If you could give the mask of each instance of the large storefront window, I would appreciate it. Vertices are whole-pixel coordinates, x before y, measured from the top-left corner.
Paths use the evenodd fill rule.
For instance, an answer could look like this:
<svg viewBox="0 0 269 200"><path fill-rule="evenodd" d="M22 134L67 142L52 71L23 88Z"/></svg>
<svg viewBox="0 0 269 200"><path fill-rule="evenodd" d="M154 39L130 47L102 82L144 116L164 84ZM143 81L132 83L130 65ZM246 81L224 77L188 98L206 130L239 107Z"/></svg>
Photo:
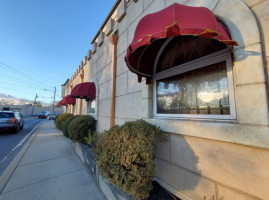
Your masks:
<svg viewBox="0 0 269 200"><path fill-rule="evenodd" d="M157 113L168 114L209 114L230 115L230 109L228 87L226 64L224 61L220 63L215 64L199 69L195 70L157 81Z"/></svg>
<svg viewBox="0 0 269 200"><path fill-rule="evenodd" d="M160 117L207 118L230 119L236 119L232 71L231 50L224 45L215 40L196 37L177 37L168 39L161 49L155 63L154 84L154 117Z"/></svg>

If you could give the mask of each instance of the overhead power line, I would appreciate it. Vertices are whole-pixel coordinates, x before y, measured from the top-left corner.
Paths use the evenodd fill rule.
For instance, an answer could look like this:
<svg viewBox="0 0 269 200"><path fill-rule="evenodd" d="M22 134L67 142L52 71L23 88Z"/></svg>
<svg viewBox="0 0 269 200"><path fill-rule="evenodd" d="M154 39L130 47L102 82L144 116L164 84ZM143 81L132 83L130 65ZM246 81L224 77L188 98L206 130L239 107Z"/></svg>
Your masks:
<svg viewBox="0 0 269 200"><path fill-rule="evenodd" d="M13 72L23 77L31 80L38 83L47 86L45 87L53 88L53 87L41 81L35 79L30 76L23 73L4 63L0 61L0 67Z"/></svg>
<svg viewBox="0 0 269 200"><path fill-rule="evenodd" d="M22 87L34 89L39 90L43 90L43 89L35 87L27 86L20 84L10 83L2 81L0 81L0 83L9 85L18 87Z"/></svg>
<svg viewBox="0 0 269 200"><path fill-rule="evenodd" d="M2 71L0 75L1 79L6 79L3 81L11 83L16 83L21 85L34 86L39 88L40 89L48 88L48 87L37 83L27 78L26 78L19 76L19 77L15 74L10 74L3 72Z"/></svg>
<svg viewBox="0 0 269 200"><path fill-rule="evenodd" d="M7 74L1 73L0 76L2 79L5 79L5 82L9 82L10 84L15 83L24 85L22 84L26 85L24 84L30 85L34 85L41 88L44 88L44 86L37 85L37 84L30 81L26 79L27 80L24 80L18 77Z"/></svg>
<svg viewBox="0 0 269 200"><path fill-rule="evenodd" d="M33 93L29 93L21 90L15 90L11 88L3 86L0 87L2 88L14 91L26 94L33 95Z"/></svg>
<svg viewBox="0 0 269 200"><path fill-rule="evenodd" d="M42 91L44 90L44 86L41 86L32 82L30 82L26 80L21 79L13 76L8 75L10 74L5 74L1 73L0 76L1 84L7 84L11 86L23 87L30 88L38 90L42 90Z"/></svg>

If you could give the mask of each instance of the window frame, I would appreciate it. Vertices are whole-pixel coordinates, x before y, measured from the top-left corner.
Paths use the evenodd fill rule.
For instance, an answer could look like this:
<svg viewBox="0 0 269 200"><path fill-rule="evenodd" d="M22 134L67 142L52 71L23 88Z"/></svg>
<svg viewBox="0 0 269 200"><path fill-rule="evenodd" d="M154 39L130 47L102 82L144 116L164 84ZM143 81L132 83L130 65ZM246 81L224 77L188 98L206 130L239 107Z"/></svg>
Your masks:
<svg viewBox="0 0 269 200"><path fill-rule="evenodd" d="M88 100L87 103L87 114L95 114L96 112L96 99L92 99L94 100ZM90 109L93 107L91 106L93 101L95 101L95 103L94 112L90 112Z"/></svg>
<svg viewBox="0 0 269 200"><path fill-rule="evenodd" d="M89 115L95 118L95 120L98 120L99 104L99 87L98 80L99 79L95 78L91 81L95 84L95 99L90 100L90 98L87 102L86 100L87 103L86 104L86 115ZM89 112L91 101L92 101L95 100L95 111L96 112L92 113Z"/></svg>
<svg viewBox="0 0 269 200"><path fill-rule="evenodd" d="M75 105L71 104L71 114L75 114L76 112L76 103Z"/></svg>
<svg viewBox="0 0 269 200"><path fill-rule="evenodd" d="M156 73L157 65L162 52L164 49L173 38L169 38L163 45L160 49L155 61L153 74L153 118L176 118L185 119L183 118L190 119L200 119L235 120L237 119L235 98L235 94L233 74L232 69L233 71L232 57L231 55L233 51L229 48L224 49L219 51L197 59L188 62L174 67L161 72ZM226 61L227 76L228 84L228 88L230 108L230 115L217 115L195 114L157 114L157 81L166 78L184 73L208 66L217 63Z"/></svg>

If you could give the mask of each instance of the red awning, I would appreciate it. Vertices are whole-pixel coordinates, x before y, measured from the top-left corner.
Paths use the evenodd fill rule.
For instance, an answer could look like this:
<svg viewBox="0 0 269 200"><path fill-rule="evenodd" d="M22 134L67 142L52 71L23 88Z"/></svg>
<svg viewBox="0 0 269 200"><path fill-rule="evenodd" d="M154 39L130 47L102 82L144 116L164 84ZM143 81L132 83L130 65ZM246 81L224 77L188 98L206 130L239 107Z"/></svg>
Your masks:
<svg viewBox="0 0 269 200"><path fill-rule="evenodd" d="M62 100L60 100L57 104L57 106L62 106L63 104L62 105Z"/></svg>
<svg viewBox="0 0 269 200"><path fill-rule="evenodd" d="M71 104L74 105L76 104L76 99L71 97L71 95L68 95L64 97L62 101L62 105L66 106Z"/></svg>
<svg viewBox="0 0 269 200"><path fill-rule="evenodd" d="M81 83L77 85L73 88L71 92L71 96L75 98L86 99L95 99L96 95L96 92L95 83L91 82L84 82L86 83Z"/></svg>
<svg viewBox="0 0 269 200"><path fill-rule="evenodd" d="M218 22L213 13L208 9L204 7L190 7L176 3L158 12L147 15L141 19L137 26L132 42L127 50L127 54L125 59L128 67L131 71L137 74L139 82L141 82L142 77L147 78L147 82L150 82L152 75L153 66L149 66L154 64L154 58L152 62L148 59L152 59L152 55L147 56L146 63L139 64L142 55L148 46L155 46L151 48L150 54L157 54L159 49L165 38L188 35L199 36L205 38L212 38L230 46L238 46L237 42L232 40L222 24ZM152 44L155 40L159 40L158 42L154 42L156 44Z"/></svg>

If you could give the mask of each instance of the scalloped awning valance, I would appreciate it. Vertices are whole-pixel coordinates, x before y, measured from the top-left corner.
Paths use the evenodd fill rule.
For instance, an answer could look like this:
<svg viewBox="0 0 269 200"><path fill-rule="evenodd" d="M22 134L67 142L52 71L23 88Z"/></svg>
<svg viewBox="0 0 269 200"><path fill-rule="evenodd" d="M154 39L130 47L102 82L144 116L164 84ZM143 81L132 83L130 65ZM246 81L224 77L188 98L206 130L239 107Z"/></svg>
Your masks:
<svg viewBox="0 0 269 200"><path fill-rule="evenodd" d="M204 7L190 7L176 3L158 12L147 15L141 19L137 26L133 39L130 45L129 45L125 59L127 65L130 70L138 75L138 81L141 82L143 76L147 79L147 83L151 83L154 61L158 52L158 51L163 43L164 39L171 37L190 35L199 37L216 39L216 40L229 46L238 46L237 42L232 40L229 35L224 26L219 22L217 20L213 13L208 9ZM145 49L150 46L151 46L150 51ZM147 59L141 59L142 54Z"/></svg>
<svg viewBox="0 0 269 200"><path fill-rule="evenodd" d="M76 99L72 97L70 96L72 95L68 95L66 96L61 100L61 104L65 106L69 105L72 104L70 105L75 105L76 103Z"/></svg>
<svg viewBox="0 0 269 200"><path fill-rule="evenodd" d="M86 99L95 99L96 95L96 91L95 84L94 82L84 82L86 83L81 83L77 85L73 88L71 92L71 96L75 98Z"/></svg>

